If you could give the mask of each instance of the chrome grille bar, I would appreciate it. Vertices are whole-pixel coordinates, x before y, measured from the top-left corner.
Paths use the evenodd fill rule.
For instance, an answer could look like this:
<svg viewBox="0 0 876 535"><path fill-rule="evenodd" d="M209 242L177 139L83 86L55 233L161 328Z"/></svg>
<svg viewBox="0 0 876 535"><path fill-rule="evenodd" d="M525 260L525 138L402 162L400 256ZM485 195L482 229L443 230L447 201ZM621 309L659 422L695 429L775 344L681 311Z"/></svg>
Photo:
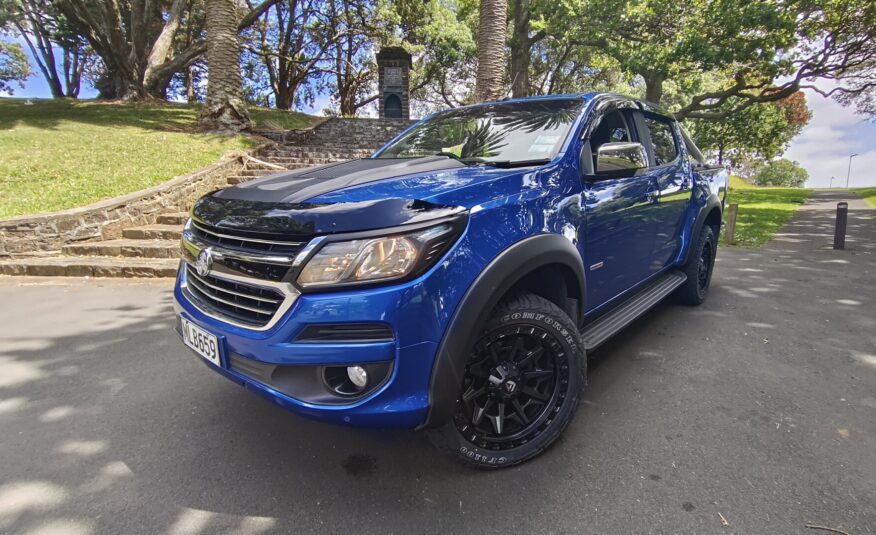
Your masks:
<svg viewBox="0 0 876 535"><path fill-rule="evenodd" d="M217 238L244 242L248 242L272 245L278 245L286 247L299 247L304 245L304 242L285 241L275 240L270 240L259 238L253 238L246 236L224 234L208 228L192 220L192 225L199 231Z"/></svg>
<svg viewBox="0 0 876 535"><path fill-rule="evenodd" d="M193 278L191 281L200 292L214 301L257 314L261 314L270 316L274 311L276 309L264 309L257 306L251 306L243 304L238 301L230 300L224 298L217 295L215 291L211 290L201 283L199 279Z"/></svg>
<svg viewBox="0 0 876 535"><path fill-rule="evenodd" d="M203 313L211 317L233 325L259 331L269 329L292 307L299 294L292 284L258 280L246 277L216 272L204 277L197 274L195 268L186 261L184 266L182 286L185 294L193 305ZM266 293L276 295L277 299L267 298ZM234 289L222 287L222 284L233 285ZM240 299L252 300L248 302L241 302Z"/></svg>
<svg viewBox="0 0 876 535"><path fill-rule="evenodd" d="M282 302L282 299L274 299L254 296L239 292L234 291L220 287L210 283L200 276L195 272L190 270L189 275L198 283L217 291L226 293L245 298L274 304L278 304Z"/></svg>
<svg viewBox="0 0 876 535"><path fill-rule="evenodd" d="M184 265L182 285L184 293L193 305L204 314L227 323L254 330L266 330L271 328L295 302L299 293L292 283L284 282L284 275L305 247L305 242L278 240L237 235L235 231L215 228L190 219L184 227L182 240ZM201 276L193 266L205 250L208 254L206 263L207 271Z"/></svg>

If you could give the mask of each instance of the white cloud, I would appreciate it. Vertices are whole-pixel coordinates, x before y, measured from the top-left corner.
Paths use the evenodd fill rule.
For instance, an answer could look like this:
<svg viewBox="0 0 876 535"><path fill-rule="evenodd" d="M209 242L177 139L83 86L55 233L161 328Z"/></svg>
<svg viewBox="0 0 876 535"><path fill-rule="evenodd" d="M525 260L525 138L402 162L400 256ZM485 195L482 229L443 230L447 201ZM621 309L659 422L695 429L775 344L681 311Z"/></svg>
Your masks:
<svg viewBox="0 0 876 535"><path fill-rule="evenodd" d="M850 154L859 153L852 161L850 187L876 185L876 124L870 122L855 113L853 108L844 107L833 100L824 97L812 90L806 90L809 107L813 113L811 121L791 144L784 157L800 162L810 175L810 179L807 185L811 187L829 187L833 175L833 186L845 186Z"/></svg>

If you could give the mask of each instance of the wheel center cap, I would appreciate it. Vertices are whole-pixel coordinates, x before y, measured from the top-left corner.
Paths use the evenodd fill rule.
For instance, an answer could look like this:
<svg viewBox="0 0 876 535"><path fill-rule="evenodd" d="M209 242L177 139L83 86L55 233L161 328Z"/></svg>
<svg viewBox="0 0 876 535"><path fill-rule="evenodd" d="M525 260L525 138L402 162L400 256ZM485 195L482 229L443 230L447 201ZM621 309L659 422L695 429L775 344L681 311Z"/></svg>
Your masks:
<svg viewBox="0 0 876 535"><path fill-rule="evenodd" d="M517 366L513 363L505 362L493 369L489 377L489 382L502 393L506 395L512 395L516 393L520 387L519 376Z"/></svg>

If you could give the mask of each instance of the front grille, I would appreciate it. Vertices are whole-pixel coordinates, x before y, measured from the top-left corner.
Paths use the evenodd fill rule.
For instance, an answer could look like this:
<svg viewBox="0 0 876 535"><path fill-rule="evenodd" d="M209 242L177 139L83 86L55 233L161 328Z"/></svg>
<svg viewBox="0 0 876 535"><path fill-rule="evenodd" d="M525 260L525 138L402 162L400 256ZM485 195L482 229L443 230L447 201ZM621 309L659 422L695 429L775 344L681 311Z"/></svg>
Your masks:
<svg viewBox="0 0 876 535"><path fill-rule="evenodd" d="M184 229L183 238L200 249L210 248L217 252L221 263L242 275L256 279L278 282L283 280L298 253L303 249L306 242L268 238L261 234L257 238L246 232L215 227L193 221Z"/></svg>
<svg viewBox="0 0 876 535"><path fill-rule="evenodd" d="M208 275L200 276L191 265L186 264L186 289L191 299L205 312L212 313L245 325L256 327L262 327L268 324L283 303L285 296L278 290L265 287L227 280Z"/></svg>
<svg viewBox="0 0 876 535"><path fill-rule="evenodd" d="M300 241L278 240L261 237L255 237L236 231L216 228L192 221L191 232L203 241L213 245L218 246L252 252L270 253L288 255L294 255L303 247L304 242Z"/></svg>

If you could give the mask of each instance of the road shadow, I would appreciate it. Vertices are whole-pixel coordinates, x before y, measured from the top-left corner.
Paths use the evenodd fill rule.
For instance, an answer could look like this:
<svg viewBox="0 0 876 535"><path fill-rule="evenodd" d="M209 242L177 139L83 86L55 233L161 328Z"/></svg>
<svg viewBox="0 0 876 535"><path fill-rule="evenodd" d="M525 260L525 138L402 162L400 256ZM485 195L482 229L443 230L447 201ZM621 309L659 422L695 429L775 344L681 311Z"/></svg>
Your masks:
<svg viewBox="0 0 876 535"><path fill-rule="evenodd" d="M122 304L83 303L80 314L87 319L76 334L57 336L33 333L4 335L0 347L0 418L4 431L0 493L0 531L15 533L60 527L66 533L195 533L320 531L324 526L355 531L364 523L382 522L397 531L424 531L424 514L453 523L463 518L480 518L485 496L499 488L527 484L526 492L509 500L522 506L548 509L553 477L563 477L563 462L549 451L545 462L494 473L472 472L434 450L421 432L352 429L313 422L279 408L207 370L199 358L182 346L174 332L170 294L165 291L153 306L137 308ZM65 320L49 309L35 313L48 324ZM426 531L444 531L440 519Z"/></svg>

